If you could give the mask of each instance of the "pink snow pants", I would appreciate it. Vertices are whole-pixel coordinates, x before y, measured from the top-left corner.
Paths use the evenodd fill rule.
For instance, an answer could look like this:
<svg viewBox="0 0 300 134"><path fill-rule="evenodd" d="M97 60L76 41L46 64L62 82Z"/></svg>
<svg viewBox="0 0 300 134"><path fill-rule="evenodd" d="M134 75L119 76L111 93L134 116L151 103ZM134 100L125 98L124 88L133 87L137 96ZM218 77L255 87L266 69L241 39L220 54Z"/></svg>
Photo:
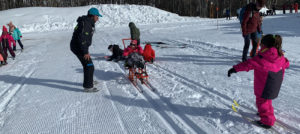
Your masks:
<svg viewBox="0 0 300 134"><path fill-rule="evenodd" d="M272 104L272 100L266 99L260 97L256 97L256 104L261 120L260 119L261 123L262 123L266 125L273 126L276 120L274 113L274 110Z"/></svg>

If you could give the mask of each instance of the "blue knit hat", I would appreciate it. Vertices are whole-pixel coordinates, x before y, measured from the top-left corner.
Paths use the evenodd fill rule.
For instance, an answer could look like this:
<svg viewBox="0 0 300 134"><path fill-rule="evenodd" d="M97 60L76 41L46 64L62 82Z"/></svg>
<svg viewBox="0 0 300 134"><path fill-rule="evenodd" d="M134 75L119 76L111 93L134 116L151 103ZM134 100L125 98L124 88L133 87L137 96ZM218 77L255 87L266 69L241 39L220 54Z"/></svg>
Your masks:
<svg viewBox="0 0 300 134"><path fill-rule="evenodd" d="M99 12L97 8L92 8L88 10L88 15L93 15L97 16L102 17L102 16Z"/></svg>

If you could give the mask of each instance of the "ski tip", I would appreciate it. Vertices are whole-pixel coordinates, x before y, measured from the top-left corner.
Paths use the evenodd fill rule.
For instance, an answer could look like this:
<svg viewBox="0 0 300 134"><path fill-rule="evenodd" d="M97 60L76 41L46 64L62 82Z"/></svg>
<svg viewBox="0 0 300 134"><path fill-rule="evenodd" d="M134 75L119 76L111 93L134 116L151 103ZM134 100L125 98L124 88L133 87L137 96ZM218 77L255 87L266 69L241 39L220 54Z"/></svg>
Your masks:
<svg viewBox="0 0 300 134"><path fill-rule="evenodd" d="M232 103L232 108L234 112L237 112L237 110L233 104Z"/></svg>

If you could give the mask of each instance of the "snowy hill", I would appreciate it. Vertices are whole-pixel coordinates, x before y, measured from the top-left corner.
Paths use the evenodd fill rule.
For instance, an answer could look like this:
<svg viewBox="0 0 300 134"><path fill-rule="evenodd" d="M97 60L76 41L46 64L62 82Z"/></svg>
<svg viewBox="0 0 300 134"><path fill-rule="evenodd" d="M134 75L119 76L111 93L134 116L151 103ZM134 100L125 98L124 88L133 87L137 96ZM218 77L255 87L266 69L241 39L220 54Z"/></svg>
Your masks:
<svg viewBox="0 0 300 134"><path fill-rule="evenodd" d="M90 6L70 8L26 8L14 9L0 12L0 24L6 24L10 19L24 32L23 41L25 49L22 53L18 50L16 60L8 59L8 65L0 67L0 134L40 133L45 134L93 134L111 133L176 134L217 133L227 134L236 133L265 134L278 133L272 130L267 130L254 126L232 110L233 99L240 104L241 113L255 119L260 119L256 115L255 97L253 93L253 71L234 74L229 79L226 72L242 58L243 41L238 20L190 18L180 16L147 6L117 5L95 5L104 16L98 23L90 50L95 66L95 80L100 82L98 86L100 91L96 93L86 93L82 91L82 67L78 60L69 50L69 45L75 23L76 18L86 13ZM267 17L263 19L263 33L276 33L283 36L283 48L286 52L285 56L290 60L291 67L286 71L282 87L278 98L273 101L277 124L273 127L280 133L300 133L300 110L299 99L300 53L299 14L288 14ZM166 44L152 44L157 58L154 65L147 66L151 84L157 91L153 92L143 85L141 87L145 93L139 93L136 89L123 75L128 71L123 68L122 62L118 63L105 61L103 56L112 54L106 49L109 44L114 43L121 45L121 39L129 37L128 21L136 22L141 31L141 42L161 42Z"/></svg>
<svg viewBox="0 0 300 134"><path fill-rule="evenodd" d="M58 30L69 30L73 29L76 24L76 20L78 17L78 15L83 15L87 14L87 10L93 7L98 8L103 16L100 21L96 25L98 28L112 26L116 27L123 26L127 26L130 21L134 22L138 24L144 24L163 23L184 21L191 20L191 18L186 18L180 17L176 14L171 13L155 8L148 6L126 5L92 5L94 6L89 6L70 8L60 8L40 7L28 8L12 9L0 12L1 17L0 24L6 24L12 20L20 27L23 32L40 32Z"/></svg>

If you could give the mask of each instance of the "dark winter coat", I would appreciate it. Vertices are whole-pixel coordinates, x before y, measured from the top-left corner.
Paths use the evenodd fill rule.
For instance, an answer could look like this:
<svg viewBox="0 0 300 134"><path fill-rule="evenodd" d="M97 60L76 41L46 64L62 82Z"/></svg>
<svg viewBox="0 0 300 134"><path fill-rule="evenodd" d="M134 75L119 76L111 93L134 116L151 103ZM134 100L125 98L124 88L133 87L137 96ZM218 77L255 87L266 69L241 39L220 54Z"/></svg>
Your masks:
<svg viewBox="0 0 300 134"><path fill-rule="evenodd" d="M118 61L124 59L122 58L123 56L123 50L119 48L119 45L113 45L112 48L112 56L109 57L108 61L114 60Z"/></svg>
<svg viewBox="0 0 300 134"><path fill-rule="evenodd" d="M275 47L269 48L267 48L263 47L259 53L258 55L253 58L232 67L238 72L243 71L255 70L254 71L254 92L257 97L267 99L274 99L278 96L280 89L284 76L285 69L289 67L289 61L283 56L279 56L278 53L277 49Z"/></svg>
<svg viewBox="0 0 300 134"><path fill-rule="evenodd" d="M77 19L77 23L78 23L74 30L73 36L71 42L71 49L74 53L78 53L87 54L89 53L88 49L92 42L92 38L95 28L95 21L90 18L91 17L86 16L82 16Z"/></svg>
<svg viewBox="0 0 300 134"><path fill-rule="evenodd" d="M134 40L135 40L139 41L140 39L140 31L133 22L130 22L129 24L131 39Z"/></svg>
<svg viewBox="0 0 300 134"><path fill-rule="evenodd" d="M259 31L257 32L261 32L261 21L262 21L259 14L259 10L256 8L256 4L252 3L251 3L246 6L246 10L243 16L242 27L243 36Z"/></svg>

